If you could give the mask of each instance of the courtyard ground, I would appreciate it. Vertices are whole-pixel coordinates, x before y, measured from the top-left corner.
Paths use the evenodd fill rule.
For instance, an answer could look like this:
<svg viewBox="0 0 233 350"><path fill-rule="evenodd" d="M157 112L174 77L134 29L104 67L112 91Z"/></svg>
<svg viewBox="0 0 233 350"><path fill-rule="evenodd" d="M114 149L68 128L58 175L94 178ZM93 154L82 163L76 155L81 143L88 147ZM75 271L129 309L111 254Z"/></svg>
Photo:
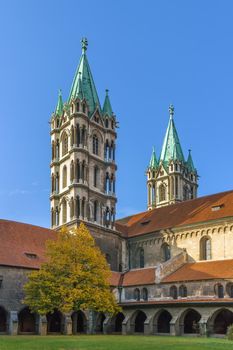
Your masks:
<svg viewBox="0 0 233 350"><path fill-rule="evenodd" d="M116 336L108 335L110 336L96 335L82 335L80 336L48 336L44 337L40 336L0 336L0 350L87 350L89 349L96 350L172 350L228 350L233 349L233 341L229 341L225 339L207 338L183 337L169 337L147 336Z"/></svg>

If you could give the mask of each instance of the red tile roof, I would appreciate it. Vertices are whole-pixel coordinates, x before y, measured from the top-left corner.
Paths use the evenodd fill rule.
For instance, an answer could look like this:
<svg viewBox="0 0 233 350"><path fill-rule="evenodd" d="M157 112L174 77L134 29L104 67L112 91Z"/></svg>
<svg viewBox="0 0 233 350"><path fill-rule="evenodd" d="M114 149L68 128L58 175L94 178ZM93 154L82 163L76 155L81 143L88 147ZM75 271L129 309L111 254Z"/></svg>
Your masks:
<svg viewBox="0 0 233 350"><path fill-rule="evenodd" d="M233 259L225 259L227 260L209 261L190 263L184 265L176 271L171 274L163 279L162 282L165 283L188 281L218 279L233 279Z"/></svg>
<svg viewBox="0 0 233 350"><path fill-rule="evenodd" d="M155 282L155 269L154 267L152 268L147 268L131 270L125 273L123 277L123 281L122 285L126 287L129 286L145 285L154 284Z"/></svg>
<svg viewBox="0 0 233 350"><path fill-rule="evenodd" d="M15 266L20 267L33 268L39 268L41 264L45 261L45 243L47 239L56 239L56 232L52 230L36 226L12 221L4 220L0 220L0 265Z"/></svg>
<svg viewBox="0 0 233 350"><path fill-rule="evenodd" d="M233 191L228 191L198 198L196 199L162 207L121 219L116 222L116 229L129 237L141 235L165 229L183 226L214 220L230 217L233 217ZM220 210L212 210L212 208L217 206L221 206Z"/></svg>

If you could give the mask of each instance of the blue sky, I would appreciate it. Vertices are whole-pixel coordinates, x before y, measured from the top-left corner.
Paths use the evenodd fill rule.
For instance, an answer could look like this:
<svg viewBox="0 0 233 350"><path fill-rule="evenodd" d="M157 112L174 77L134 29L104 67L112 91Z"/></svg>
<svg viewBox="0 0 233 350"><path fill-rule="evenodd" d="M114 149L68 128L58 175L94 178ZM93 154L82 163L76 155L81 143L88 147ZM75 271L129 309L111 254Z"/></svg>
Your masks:
<svg viewBox="0 0 233 350"><path fill-rule="evenodd" d="M0 0L0 41L1 45L0 68L1 135L0 139L1 159L0 186L0 214L2 218L26 222L49 227L50 223L49 197L50 181L49 163L51 154L48 122L56 104L58 89L62 88L64 99L67 98L75 70L81 53L80 41L83 36L88 37L89 45L87 54L101 102L103 101L105 88L109 88L112 105L120 124L117 155L118 167L117 182L118 218L146 209L146 184L145 171L154 145L158 156L160 152L168 121L168 105L173 102L175 109L175 120L184 153L191 147L194 161L200 176L199 196L233 188L232 136L233 132L233 41L233 2L208 0L148 0L144 1L124 0L47 1L43 0Z"/></svg>

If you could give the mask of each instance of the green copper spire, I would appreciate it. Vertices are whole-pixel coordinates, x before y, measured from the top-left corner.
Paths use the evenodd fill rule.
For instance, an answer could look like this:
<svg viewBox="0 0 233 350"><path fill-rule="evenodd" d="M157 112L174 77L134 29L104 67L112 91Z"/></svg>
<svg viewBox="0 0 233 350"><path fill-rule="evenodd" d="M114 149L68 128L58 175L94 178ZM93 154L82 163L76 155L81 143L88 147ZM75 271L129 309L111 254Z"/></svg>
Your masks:
<svg viewBox="0 0 233 350"><path fill-rule="evenodd" d="M103 115L104 115L108 114L106 115L112 116L113 114L113 113L109 97L108 92L110 90L106 89L106 94L104 103L103 108Z"/></svg>
<svg viewBox="0 0 233 350"><path fill-rule="evenodd" d="M191 153L191 150L189 150L189 153L188 158L186 163L189 171L192 172L196 172L196 169L195 169Z"/></svg>
<svg viewBox="0 0 233 350"><path fill-rule="evenodd" d="M63 106L62 95L61 90L59 90L58 99L58 101L55 113L57 113L55 114L61 117L63 113Z"/></svg>
<svg viewBox="0 0 233 350"><path fill-rule="evenodd" d="M170 105L169 108L170 119L169 122L162 148L160 159L165 165L171 160L175 160L182 161L184 164L185 162L182 150L179 139L174 122L173 118L174 114L174 109L173 105Z"/></svg>
<svg viewBox="0 0 233 350"><path fill-rule="evenodd" d="M153 147L152 153L149 165L149 168L154 169L156 169L158 165L158 163L156 157L155 148Z"/></svg>
<svg viewBox="0 0 233 350"><path fill-rule="evenodd" d="M73 97L74 98L81 97L86 99L88 104L90 113L93 113L96 107L96 106L100 106L99 100L97 92L89 65L86 54L88 43L86 38L83 38L81 42L82 44L82 53L78 67L75 74L70 93L68 101L69 103Z"/></svg>

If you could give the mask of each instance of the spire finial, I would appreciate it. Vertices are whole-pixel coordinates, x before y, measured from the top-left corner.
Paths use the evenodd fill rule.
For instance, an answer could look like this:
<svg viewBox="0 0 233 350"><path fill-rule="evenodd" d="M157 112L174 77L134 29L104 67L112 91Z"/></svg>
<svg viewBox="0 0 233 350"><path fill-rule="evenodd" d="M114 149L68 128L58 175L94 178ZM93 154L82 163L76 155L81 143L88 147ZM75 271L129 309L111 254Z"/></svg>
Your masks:
<svg viewBox="0 0 233 350"><path fill-rule="evenodd" d="M171 104L170 103L169 110L170 118L173 119L174 113L174 106Z"/></svg>
<svg viewBox="0 0 233 350"><path fill-rule="evenodd" d="M88 43L88 42L87 38L83 37L81 41L82 47L82 51L84 54L87 49Z"/></svg>
<svg viewBox="0 0 233 350"><path fill-rule="evenodd" d="M106 95L107 97L109 90L108 89L105 89Z"/></svg>

